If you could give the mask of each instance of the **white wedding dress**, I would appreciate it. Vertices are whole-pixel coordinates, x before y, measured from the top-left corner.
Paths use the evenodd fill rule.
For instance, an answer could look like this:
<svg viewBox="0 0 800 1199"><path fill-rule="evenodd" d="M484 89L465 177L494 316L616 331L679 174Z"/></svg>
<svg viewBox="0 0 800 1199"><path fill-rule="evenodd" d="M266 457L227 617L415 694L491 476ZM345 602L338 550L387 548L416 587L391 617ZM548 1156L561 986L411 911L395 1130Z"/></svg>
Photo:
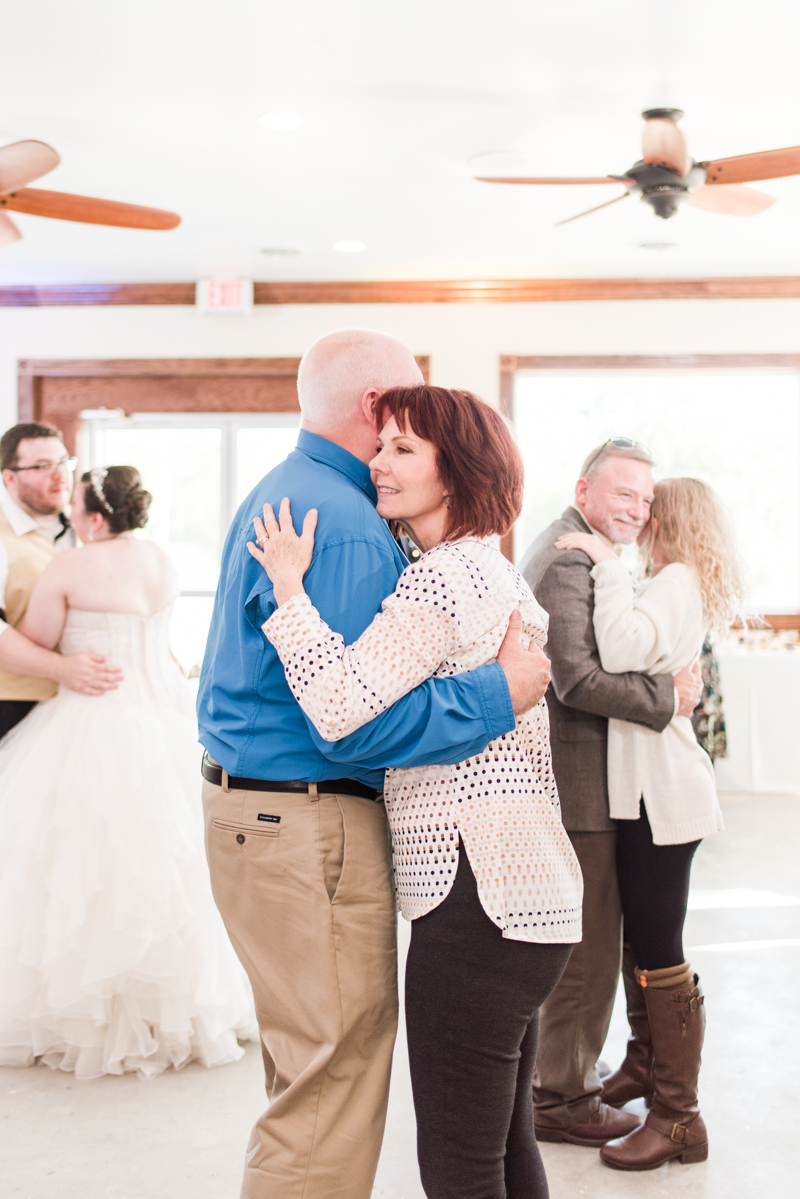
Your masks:
<svg viewBox="0 0 800 1199"><path fill-rule="evenodd" d="M37 706L0 744L0 1066L26 1066L38 1059L84 1078L135 1070L144 1078L198 1058L207 1067L234 1061L243 1055L239 1040L257 1036L251 990L213 902L203 844L200 761L191 691L168 649L170 607L146 619L138 615L69 610L61 645L64 653L99 652L124 669L124 682L100 698L64 690Z"/></svg>

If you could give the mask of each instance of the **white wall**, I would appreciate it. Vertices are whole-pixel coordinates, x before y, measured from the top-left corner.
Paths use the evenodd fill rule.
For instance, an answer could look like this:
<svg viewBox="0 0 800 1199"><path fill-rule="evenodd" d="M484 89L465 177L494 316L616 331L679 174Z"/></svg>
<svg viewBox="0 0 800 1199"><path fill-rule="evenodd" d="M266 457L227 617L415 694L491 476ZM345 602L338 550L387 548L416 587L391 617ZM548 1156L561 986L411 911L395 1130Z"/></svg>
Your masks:
<svg viewBox="0 0 800 1199"><path fill-rule="evenodd" d="M416 354L431 354L433 383L467 387L495 403L498 396L498 359L501 354L800 352L800 300L684 300L517 304L331 305L257 306L252 317L201 317L188 307L92 307L0 309L0 430L16 421L16 362L18 358L208 357L215 356L299 356L319 335L341 326L368 326L399 336Z"/></svg>

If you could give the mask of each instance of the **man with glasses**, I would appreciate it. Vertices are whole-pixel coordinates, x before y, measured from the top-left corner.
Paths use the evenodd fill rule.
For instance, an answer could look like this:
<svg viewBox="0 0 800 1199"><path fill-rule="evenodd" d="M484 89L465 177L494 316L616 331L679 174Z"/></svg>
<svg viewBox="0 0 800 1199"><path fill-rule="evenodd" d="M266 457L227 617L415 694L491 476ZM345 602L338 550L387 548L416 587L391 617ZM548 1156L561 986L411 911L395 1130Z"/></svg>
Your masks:
<svg viewBox="0 0 800 1199"><path fill-rule="evenodd" d="M553 767L559 791L563 821L578 856L584 876L583 941L575 946L562 980L542 1007L539 1049L534 1087L536 1139L596 1147L626 1134L639 1124L638 1117L615 1107L613 1088L604 1103L597 1062L608 1032L619 977L622 952L622 922L615 863L616 830L609 813L607 778L608 718L633 721L660 733L677 713L690 716L702 691L698 669L685 668L678 675L610 674L602 670L594 632L592 562L582 551L557 549L558 537L578 531L595 533L610 547L634 543L649 520L653 492L653 459L645 446L627 437L612 437L587 456L576 485L574 503L536 539L521 564L521 571L550 618L546 650L551 660L552 683L546 695L550 716ZM641 1001L641 989L625 987L629 999L637 990ZM625 975L633 973L627 954ZM633 1029L637 1013L628 1011Z"/></svg>
<svg viewBox="0 0 800 1199"><path fill-rule="evenodd" d="M0 488L0 618L15 628L21 624L37 580L57 552L75 545L74 535L65 511L70 501L77 459L68 455L58 428L32 421L15 425L0 438L0 465L4 487ZM0 738L24 718L36 703L57 693L58 681L91 695L116 686L120 672L95 655L75 655L86 662L80 676L62 671L53 654L53 673L47 678L0 669ZM43 669L31 646L31 669ZM16 657L15 663L21 665L26 655Z"/></svg>

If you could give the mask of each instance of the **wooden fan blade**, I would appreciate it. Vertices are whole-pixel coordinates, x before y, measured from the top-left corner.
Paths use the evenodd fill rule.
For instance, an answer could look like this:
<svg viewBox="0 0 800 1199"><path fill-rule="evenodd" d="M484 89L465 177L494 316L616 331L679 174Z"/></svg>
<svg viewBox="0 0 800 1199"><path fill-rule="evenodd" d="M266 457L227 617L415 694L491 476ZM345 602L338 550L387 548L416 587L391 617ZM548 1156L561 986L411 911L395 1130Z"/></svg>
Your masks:
<svg viewBox="0 0 800 1199"><path fill-rule="evenodd" d="M618 196L611 200L555 223L554 227L559 227L604 208L614 204L627 197L632 193L625 191L622 195Z"/></svg>
<svg viewBox="0 0 800 1199"><path fill-rule="evenodd" d="M610 176L599 177L490 177L475 176L476 181L505 184L542 185L588 185L614 183L619 183L621 179Z"/></svg>
<svg viewBox="0 0 800 1199"><path fill-rule="evenodd" d="M736 216L750 216L758 214L776 202L775 198L755 189L736 184L726 184L713 187L705 185L694 191L686 202L691 205L711 212Z"/></svg>
<svg viewBox="0 0 800 1199"><path fill-rule="evenodd" d="M0 211L0 248L10 244L21 239L22 236L14 222L4 213Z"/></svg>
<svg viewBox="0 0 800 1199"><path fill-rule="evenodd" d="M0 207L6 208L33 215L85 223L134 228L161 230L172 229L180 223L180 216L168 211L106 200L46 190L23 188L0 198Z"/></svg>
<svg viewBox="0 0 800 1199"><path fill-rule="evenodd" d="M44 143L32 139L10 144L0 148L0 195L23 187L55 168L60 163L60 157L54 149Z"/></svg>
<svg viewBox="0 0 800 1199"><path fill-rule="evenodd" d="M706 161L700 164L708 172L707 185L722 185L785 177L800 174L800 146L786 148L716 160Z"/></svg>
<svg viewBox="0 0 800 1199"><path fill-rule="evenodd" d="M645 122L643 134L643 162L667 166L679 172L682 177L687 174L691 166L683 135L674 122L666 119L652 118Z"/></svg>

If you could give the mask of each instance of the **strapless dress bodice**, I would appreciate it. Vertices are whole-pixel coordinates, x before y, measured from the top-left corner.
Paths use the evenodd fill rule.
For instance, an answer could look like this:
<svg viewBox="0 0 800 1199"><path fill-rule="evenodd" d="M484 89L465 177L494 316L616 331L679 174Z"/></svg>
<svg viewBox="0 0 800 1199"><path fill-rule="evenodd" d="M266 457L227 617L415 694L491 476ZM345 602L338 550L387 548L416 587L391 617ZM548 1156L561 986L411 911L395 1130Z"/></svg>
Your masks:
<svg viewBox="0 0 800 1199"><path fill-rule="evenodd" d="M122 669L124 678L120 688L107 694L117 698L174 702L184 706L188 698L186 681L171 653L169 643L169 627L174 605L170 605L148 617L132 613L98 612L69 608L59 648L63 654L94 653L101 655Z"/></svg>

